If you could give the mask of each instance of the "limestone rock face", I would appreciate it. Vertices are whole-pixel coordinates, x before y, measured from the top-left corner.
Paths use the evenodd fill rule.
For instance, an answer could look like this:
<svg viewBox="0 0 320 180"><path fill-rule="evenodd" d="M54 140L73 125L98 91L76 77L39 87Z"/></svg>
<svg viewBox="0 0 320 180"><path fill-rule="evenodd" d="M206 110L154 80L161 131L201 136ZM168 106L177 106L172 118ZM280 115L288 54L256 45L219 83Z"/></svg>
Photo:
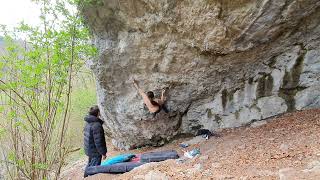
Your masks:
<svg viewBox="0 0 320 180"><path fill-rule="evenodd" d="M215 130L222 128L238 127L250 122L270 117L280 113L308 108L316 108L320 106L319 96L320 66L320 0L161 0L103 0L103 4L91 5L83 8L82 12L94 35L94 42L100 53L99 58L92 63L92 68L96 76L99 105L106 123L107 132L117 147L126 149L146 145L161 145L180 133L193 133L200 128ZM155 118L150 118L141 99L130 82L132 77L136 78L145 90L151 90L159 95L162 88L169 87L167 105L170 110L168 114L162 112Z"/></svg>

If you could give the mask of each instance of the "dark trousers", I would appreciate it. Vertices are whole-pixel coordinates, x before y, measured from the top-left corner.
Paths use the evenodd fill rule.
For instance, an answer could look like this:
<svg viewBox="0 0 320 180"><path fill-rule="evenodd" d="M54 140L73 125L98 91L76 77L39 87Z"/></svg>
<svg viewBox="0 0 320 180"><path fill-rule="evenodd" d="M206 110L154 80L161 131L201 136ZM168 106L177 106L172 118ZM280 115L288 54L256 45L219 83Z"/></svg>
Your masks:
<svg viewBox="0 0 320 180"><path fill-rule="evenodd" d="M162 108L166 113L169 113L169 111L165 104L164 105L163 103Z"/></svg>
<svg viewBox="0 0 320 180"><path fill-rule="evenodd" d="M102 156L101 155L99 156L94 156L90 157L89 155L89 158L88 163L85 169L84 176L85 177L87 177L88 176L86 172L87 172L87 167L93 166L97 166L101 165Z"/></svg>
<svg viewBox="0 0 320 180"><path fill-rule="evenodd" d="M164 103L163 105L159 107L159 110L153 113L151 113L153 118L155 118L158 113L160 113L161 110L165 111L165 113L169 113L169 111L167 107L166 107Z"/></svg>

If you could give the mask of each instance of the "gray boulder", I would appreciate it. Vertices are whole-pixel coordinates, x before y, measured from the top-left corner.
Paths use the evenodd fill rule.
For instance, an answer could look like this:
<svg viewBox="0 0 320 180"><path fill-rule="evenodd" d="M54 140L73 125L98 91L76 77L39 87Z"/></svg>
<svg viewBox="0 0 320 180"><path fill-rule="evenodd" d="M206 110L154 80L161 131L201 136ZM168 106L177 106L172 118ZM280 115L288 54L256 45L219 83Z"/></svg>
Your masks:
<svg viewBox="0 0 320 180"><path fill-rule="evenodd" d="M140 0L134 1L112 0L102 0L102 4L89 4L81 9L86 21L93 33L93 43L99 48L99 57L90 64L96 77L97 85L98 103L102 111L102 115L106 122L106 130L116 146L123 149L127 149L147 145L161 145L169 141L177 135L184 133L193 133L202 128L213 130L236 127L282 113L299 109L319 107L317 92L314 90L319 82L320 12L320 0L265 0L261 1L247 0L221 1L193 0ZM158 96L162 88L169 87L167 104L170 114L162 113L154 119L149 117L141 98L130 82L134 76L145 90L153 90Z"/></svg>

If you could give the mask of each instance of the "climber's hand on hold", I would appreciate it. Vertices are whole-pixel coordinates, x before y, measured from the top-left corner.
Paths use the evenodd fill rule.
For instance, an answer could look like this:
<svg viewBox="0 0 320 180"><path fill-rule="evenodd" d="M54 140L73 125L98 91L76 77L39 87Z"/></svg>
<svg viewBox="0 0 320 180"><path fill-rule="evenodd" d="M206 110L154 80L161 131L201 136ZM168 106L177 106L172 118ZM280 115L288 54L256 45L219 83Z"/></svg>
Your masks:
<svg viewBox="0 0 320 180"><path fill-rule="evenodd" d="M162 90L162 94L163 94L167 91L166 90L164 87Z"/></svg>
<svg viewBox="0 0 320 180"><path fill-rule="evenodd" d="M132 82L136 89L139 89L138 82L138 81L133 78L132 81Z"/></svg>
<svg viewBox="0 0 320 180"><path fill-rule="evenodd" d="M166 91L165 87L164 89L163 87L161 95L161 99L159 100L161 100L161 104L162 104L166 101L166 97L164 95Z"/></svg>
<svg viewBox="0 0 320 180"><path fill-rule="evenodd" d="M137 85L138 82L136 82L138 81L133 78L132 83L136 85Z"/></svg>

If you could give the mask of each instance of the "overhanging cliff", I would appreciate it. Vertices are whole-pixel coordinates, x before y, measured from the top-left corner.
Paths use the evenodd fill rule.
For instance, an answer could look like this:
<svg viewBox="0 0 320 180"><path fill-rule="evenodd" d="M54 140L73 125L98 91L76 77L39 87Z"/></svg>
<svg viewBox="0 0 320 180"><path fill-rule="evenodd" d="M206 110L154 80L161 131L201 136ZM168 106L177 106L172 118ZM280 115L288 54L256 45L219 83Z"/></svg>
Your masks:
<svg viewBox="0 0 320 180"><path fill-rule="evenodd" d="M314 0L127 0L105 0L99 5L89 5L81 10L94 35L94 41L100 52L99 58L93 63L92 68L96 76L99 102L106 123L108 135L113 138L113 142L117 147L126 149L146 145L160 145L182 133L192 133L201 128L216 130L222 128L237 127L255 121L290 111L320 107L320 0ZM162 88L169 87L167 107L172 111L168 114L162 113L155 119L149 118L148 111L144 108L143 103L130 81L131 76L136 78L145 90L151 90L159 94Z"/></svg>

